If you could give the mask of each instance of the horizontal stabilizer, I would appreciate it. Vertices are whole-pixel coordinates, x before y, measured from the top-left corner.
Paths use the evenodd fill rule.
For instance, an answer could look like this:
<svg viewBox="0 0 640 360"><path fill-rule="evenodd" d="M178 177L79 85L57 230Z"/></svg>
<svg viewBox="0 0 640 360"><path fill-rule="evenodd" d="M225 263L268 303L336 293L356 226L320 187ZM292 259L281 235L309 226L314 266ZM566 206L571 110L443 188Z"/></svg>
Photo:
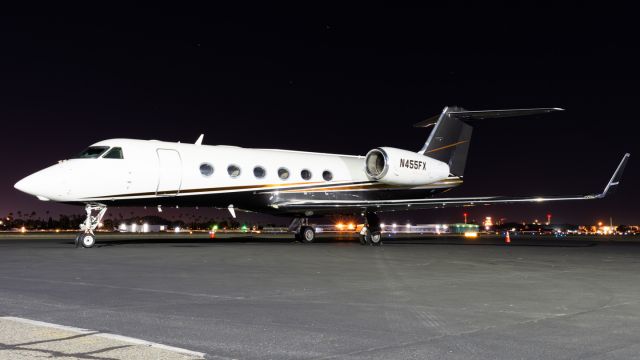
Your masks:
<svg viewBox="0 0 640 360"><path fill-rule="evenodd" d="M524 116L550 113L557 111L562 111L565 109L559 108L542 108L520 109L491 110L469 111L457 108L455 110L446 112L448 116L457 118L463 120L470 120L494 118L503 118ZM442 115L438 115L415 124L414 127L427 127L433 125Z"/></svg>

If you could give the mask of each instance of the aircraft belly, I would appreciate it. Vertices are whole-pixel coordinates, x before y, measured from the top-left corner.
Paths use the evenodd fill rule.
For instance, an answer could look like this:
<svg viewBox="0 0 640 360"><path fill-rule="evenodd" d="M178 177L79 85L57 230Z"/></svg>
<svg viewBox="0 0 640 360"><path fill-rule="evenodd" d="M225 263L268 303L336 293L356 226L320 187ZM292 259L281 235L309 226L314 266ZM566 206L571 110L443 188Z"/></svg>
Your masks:
<svg viewBox="0 0 640 360"><path fill-rule="evenodd" d="M314 209L311 204L309 208L293 210L277 208L278 203L294 201L315 200L319 201L326 200L379 200L427 198L446 190L446 188L436 188L438 189L400 190L380 190L358 191L278 193L274 193L251 191L244 191L221 193L199 194L181 194L177 196L152 197L132 199L108 199L101 202L109 206L145 206L154 207L160 205L167 207L202 207L225 208L232 204L237 209L251 211L278 214L292 214L303 213L308 210L319 213L340 213L342 209L338 208L334 209L320 208Z"/></svg>

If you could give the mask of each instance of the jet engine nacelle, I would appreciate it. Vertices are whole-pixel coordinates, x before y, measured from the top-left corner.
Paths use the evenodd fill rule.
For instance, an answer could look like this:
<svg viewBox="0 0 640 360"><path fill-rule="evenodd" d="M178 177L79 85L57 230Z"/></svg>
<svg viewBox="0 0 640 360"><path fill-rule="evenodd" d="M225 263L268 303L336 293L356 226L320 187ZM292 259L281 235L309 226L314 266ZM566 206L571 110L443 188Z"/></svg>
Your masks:
<svg viewBox="0 0 640 360"><path fill-rule="evenodd" d="M393 185L417 186L424 185L445 179L449 176L449 168L448 164L414 152L395 148L386 147L382 147L371 150L367 154L365 160L365 170L367 175L370 179Z"/></svg>

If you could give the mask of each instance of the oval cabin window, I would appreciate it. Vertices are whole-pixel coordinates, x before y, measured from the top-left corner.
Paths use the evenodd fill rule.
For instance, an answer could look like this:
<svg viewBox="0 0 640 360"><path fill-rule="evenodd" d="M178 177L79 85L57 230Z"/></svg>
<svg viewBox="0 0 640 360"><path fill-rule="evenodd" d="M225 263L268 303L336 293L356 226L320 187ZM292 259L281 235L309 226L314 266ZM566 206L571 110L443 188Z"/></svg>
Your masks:
<svg viewBox="0 0 640 360"><path fill-rule="evenodd" d="M201 174L206 177L210 176L213 174L214 170L213 166L207 163L202 163L199 168Z"/></svg>
<svg viewBox="0 0 640 360"><path fill-rule="evenodd" d="M278 171L278 175L280 179L285 180L289 178L290 174L288 169L284 168L279 168Z"/></svg>
<svg viewBox="0 0 640 360"><path fill-rule="evenodd" d="M301 175L302 179L306 180L310 180L312 176L311 172L309 170L305 169L301 171Z"/></svg>
<svg viewBox="0 0 640 360"><path fill-rule="evenodd" d="M253 169L254 175L257 178L264 178L266 174L266 170L262 167L261 166L257 166Z"/></svg>
<svg viewBox="0 0 640 360"><path fill-rule="evenodd" d="M230 177L235 178L239 176L241 172L240 168L238 166L234 165L229 165L227 171L228 169L228 175L229 173Z"/></svg>
<svg viewBox="0 0 640 360"><path fill-rule="evenodd" d="M330 171L326 170L325 170L322 175L324 180L327 181L331 181L333 177L332 173Z"/></svg>

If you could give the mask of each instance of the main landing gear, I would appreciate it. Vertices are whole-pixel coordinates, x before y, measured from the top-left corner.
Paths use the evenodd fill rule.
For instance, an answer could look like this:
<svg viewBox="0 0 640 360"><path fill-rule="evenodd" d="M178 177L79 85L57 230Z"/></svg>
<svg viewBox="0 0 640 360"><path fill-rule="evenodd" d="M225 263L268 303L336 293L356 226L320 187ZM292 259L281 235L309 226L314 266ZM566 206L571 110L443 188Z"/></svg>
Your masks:
<svg viewBox="0 0 640 360"><path fill-rule="evenodd" d="M381 232L380 221L377 215L373 212L365 212L365 224L360 233L359 239L361 245L365 245L378 246L382 245L382 239Z"/></svg>
<svg viewBox="0 0 640 360"><path fill-rule="evenodd" d="M96 205L88 204L84 207L87 215L85 222L80 225L81 232L76 236L75 242L75 246L77 247L81 246L85 248L90 248L94 246L96 242L96 238L94 231L98 226L107 210L107 207L103 205ZM97 212L95 216L93 215L94 211Z"/></svg>
<svg viewBox="0 0 640 360"><path fill-rule="evenodd" d="M313 227L308 224L308 218L294 218L289 227L289 231L293 231L295 235L295 239L303 243L310 243L314 242L315 238L315 231Z"/></svg>

